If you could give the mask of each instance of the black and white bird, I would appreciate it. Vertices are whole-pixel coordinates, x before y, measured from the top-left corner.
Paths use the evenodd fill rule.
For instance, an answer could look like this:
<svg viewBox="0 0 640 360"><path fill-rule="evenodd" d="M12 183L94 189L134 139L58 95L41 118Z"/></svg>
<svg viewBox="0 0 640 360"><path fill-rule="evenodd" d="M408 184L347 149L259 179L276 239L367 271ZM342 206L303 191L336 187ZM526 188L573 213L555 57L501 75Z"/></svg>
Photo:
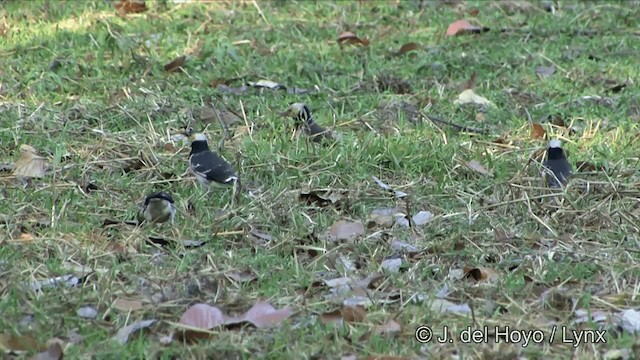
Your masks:
<svg viewBox="0 0 640 360"><path fill-rule="evenodd" d="M174 203L174 199L167 193L162 191L147 195L144 202L140 205L138 213L138 225L140 225L144 222L151 223L163 223L169 221L173 226L176 213L176 209Z"/></svg>
<svg viewBox="0 0 640 360"><path fill-rule="evenodd" d="M295 103L290 105L287 111L283 112L282 115L288 115L293 116L297 124L297 126L302 128L305 134L309 136L313 140L311 141L319 142L325 139L330 140L335 140L336 136L329 130L316 123L311 114L309 107L303 103Z"/></svg>
<svg viewBox="0 0 640 360"><path fill-rule="evenodd" d="M213 185L217 187L223 187L232 186L236 184L238 177L232 165L226 161L223 157L212 151L209 148L206 136L201 133L193 135L193 140L191 144L191 150L189 158L189 172L196 177L199 183L206 187Z"/></svg>
<svg viewBox="0 0 640 360"><path fill-rule="evenodd" d="M567 160L566 155L562 147L560 140L554 139L549 142L546 159L543 165L546 169L545 174L548 186L555 188L563 186L567 181L572 171L571 166Z"/></svg>

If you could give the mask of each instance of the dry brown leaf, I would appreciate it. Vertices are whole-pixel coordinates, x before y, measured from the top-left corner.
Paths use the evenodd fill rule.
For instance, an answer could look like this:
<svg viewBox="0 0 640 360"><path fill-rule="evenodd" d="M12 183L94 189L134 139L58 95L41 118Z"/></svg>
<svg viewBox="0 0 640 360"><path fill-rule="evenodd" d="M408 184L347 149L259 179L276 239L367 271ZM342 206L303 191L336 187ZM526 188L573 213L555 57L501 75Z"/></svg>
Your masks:
<svg viewBox="0 0 640 360"><path fill-rule="evenodd" d="M476 160L470 160L466 165L469 169L473 170L483 175L486 175L492 177L494 173L490 171L485 168L481 163Z"/></svg>
<svg viewBox="0 0 640 360"><path fill-rule="evenodd" d="M393 336L397 335L402 332L402 328L399 323L392 319L391 319L384 323L385 324L378 325L373 328L372 333L373 334L381 336Z"/></svg>
<svg viewBox="0 0 640 360"><path fill-rule="evenodd" d="M302 189L300 192L300 199L310 204L314 203L320 206L337 205L345 198L346 192L338 190L332 189L325 188L321 189Z"/></svg>
<svg viewBox="0 0 640 360"><path fill-rule="evenodd" d="M359 44L365 46L369 46L370 42L367 38L362 39L358 37L353 33L348 31L341 34L340 34L336 42L340 45L352 45Z"/></svg>
<svg viewBox="0 0 640 360"><path fill-rule="evenodd" d="M472 278L478 281L482 281L493 282L497 281L500 277L499 273L492 269L483 267L474 267L476 268L468 267L464 267L463 270L466 278Z"/></svg>
<svg viewBox="0 0 640 360"><path fill-rule="evenodd" d="M144 307L144 303L141 301L137 300L133 300L121 299L119 298L115 300L113 304L113 308L114 308L121 311L125 311L125 312L138 310L142 309Z"/></svg>
<svg viewBox="0 0 640 360"><path fill-rule="evenodd" d="M276 309L268 303L260 302L254 305L250 310L245 313L244 317L241 318L242 321L246 321L253 324L258 328L270 328L278 325L293 314L293 310L291 308L287 307L278 310Z"/></svg>
<svg viewBox="0 0 640 360"><path fill-rule="evenodd" d="M243 270L237 270L231 271L225 274L228 278L236 282L240 283L251 282L257 279L257 275L251 270L250 269L247 269Z"/></svg>
<svg viewBox="0 0 640 360"><path fill-rule="evenodd" d="M0 334L0 349L6 352L16 352L16 353L32 351L39 351L41 347L37 340L30 335L20 335L22 336L14 335L7 332Z"/></svg>
<svg viewBox="0 0 640 360"><path fill-rule="evenodd" d="M139 321L129 325L120 329L117 333L112 339L123 345L126 344L130 336L137 331L145 329L149 327L154 324L157 320L142 320L144 321Z"/></svg>
<svg viewBox="0 0 640 360"><path fill-rule="evenodd" d="M542 125L538 123L534 123L532 124L531 133L531 138L534 139L544 139L546 132Z"/></svg>
<svg viewBox="0 0 640 360"><path fill-rule="evenodd" d="M21 233L18 239L25 242L30 242L34 240L34 236L32 234L26 233Z"/></svg>
<svg viewBox="0 0 640 360"><path fill-rule="evenodd" d="M54 342L48 346L47 350L39 353L35 356L34 360L59 360L63 359L63 350L62 345L58 342Z"/></svg>
<svg viewBox="0 0 640 360"><path fill-rule="evenodd" d="M293 314L293 310L288 307L281 309L276 309L268 303L263 302L259 302L245 313L236 317L229 316L225 314L217 307L206 304L196 304L190 307L181 317L179 324L185 325L191 328L208 330L221 325L232 325L247 322L253 325L257 328L267 328L276 326ZM182 334L186 339L192 339L198 334L192 331Z"/></svg>
<svg viewBox="0 0 640 360"><path fill-rule="evenodd" d="M186 61L186 56L182 56L178 57L173 60L165 65L164 66L164 70L168 72L176 72L180 70L185 63Z"/></svg>
<svg viewBox="0 0 640 360"><path fill-rule="evenodd" d="M363 322L366 318L366 311L363 306L357 305L359 306L344 306L341 310L342 317L345 322L350 323L359 323Z"/></svg>
<svg viewBox="0 0 640 360"><path fill-rule="evenodd" d="M147 8L144 0L121 0L114 5L119 15L125 15L131 13L139 13L146 12Z"/></svg>
<svg viewBox="0 0 640 360"><path fill-rule="evenodd" d="M366 311L363 306L357 305L359 306L344 306L341 308L330 312L324 313L319 316L320 321L324 324L338 324L343 322L350 323L356 323L363 322L366 317Z"/></svg>
<svg viewBox="0 0 640 360"><path fill-rule="evenodd" d="M351 222L340 220L332 225L329 230L328 238L333 241L352 241L358 237L364 235L365 229L364 225L360 221Z"/></svg>
<svg viewBox="0 0 640 360"><path fill-rule="evenodd" d="M485 27L481 27L473 25L466 20L457 20L449 25L446 32L446 36L453 36L465 34L479 33L490 30Z"/></svg>
<svg viewBox="0 0 640 360"><path fill-rule="evenodd" d="M410 42L403 45L402 45L398 51L393 54L396 56L400 56L412 51L420 49L420 45L419 44L414 42Z"/></svg>
<svg viewBox="0 0 640 360"><path fill-rule="evenodd" d="M47 165L45 158L38 155L36 149L28 145L24 144L20 146L21 157L15 162L15 167L12 174L16 176L40 178L45 176Z"/></svg>

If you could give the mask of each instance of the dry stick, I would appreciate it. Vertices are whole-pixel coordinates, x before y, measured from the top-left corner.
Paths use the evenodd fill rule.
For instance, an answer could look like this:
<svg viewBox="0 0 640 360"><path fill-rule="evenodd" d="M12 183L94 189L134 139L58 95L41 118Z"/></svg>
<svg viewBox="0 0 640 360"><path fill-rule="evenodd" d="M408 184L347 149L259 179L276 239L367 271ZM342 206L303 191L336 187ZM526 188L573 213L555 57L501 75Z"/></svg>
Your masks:
<svg viewBox="0 0 640 360"><path fill-rule="evenodd" d="M221 152L223 148L225 139L231 140L227 125L224 122L219 114L218 110L214 106L212 102L210 105L213 109L214 113L220 124L224 135L219 143L218 148L218 152Z"/></svg>
<svg viewBox="0 0 640 360"><path fill-rule="evenodd" d="M435 115L425 114L420 110L420 115L429 120L435 124L438 123L447 125L459 130L459 131L463 131L480 134L487 134L488 130L483 129L479 129L465 126L456 124L449 121L443 119Z"/></svg>

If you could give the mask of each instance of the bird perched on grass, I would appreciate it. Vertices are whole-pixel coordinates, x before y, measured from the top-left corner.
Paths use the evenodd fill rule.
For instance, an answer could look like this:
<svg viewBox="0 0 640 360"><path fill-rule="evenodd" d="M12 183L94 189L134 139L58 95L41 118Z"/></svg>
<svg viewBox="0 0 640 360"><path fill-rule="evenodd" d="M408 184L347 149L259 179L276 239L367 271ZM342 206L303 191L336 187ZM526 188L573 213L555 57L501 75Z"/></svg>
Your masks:
<svg viewBox="0 0 640 360"><path fill-rule="evenodd" d="M144 222L153 223L163 223L169 221L173 226L176 212L173 198L167 193L162 191L147 195L143 204L141 204L138 213L138 225L140 225Z"/></svg>
<svg viewBox="0 0 640 360"><path fill-rule="evenodd" d="M218 187L225 187L233 185L237 182L238 177L232 165L226 161L223 157L212 151L209 148L206 136L201 133L193 135L192 139L190 156L189 157L189 172L195 176L200 184L207 187L211 185Z"/></svg>
<svg viewBox="0 0 640 360"><path fill-rule="evenodd" d="M555 188L560 187L565 184L568 178L571 174L571 166L568 162L560 140L554 139L549 142L546 159L543 165L546 169L545 173L548 186Z"/></svg>
<svg viewBox="0 0 640 360"><path fill-rule="evenodd" d="M296 122L298 127L302 127L303 131L315 142L319 142L325 139L330 140L334 140L338 138L329 130L321 126L315 122L307 105L303 103L294 103L284 112L280 115L287 116L293 116Z"/></svg>

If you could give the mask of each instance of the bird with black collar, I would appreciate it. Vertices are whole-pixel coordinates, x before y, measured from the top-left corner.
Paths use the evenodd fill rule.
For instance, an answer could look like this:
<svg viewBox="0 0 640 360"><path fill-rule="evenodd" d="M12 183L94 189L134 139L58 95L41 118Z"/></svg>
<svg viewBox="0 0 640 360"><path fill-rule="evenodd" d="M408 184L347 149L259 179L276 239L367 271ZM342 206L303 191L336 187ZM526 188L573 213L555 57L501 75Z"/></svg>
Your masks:
<svg viewBox="0 0 640 360"><path fill-rule="evenodd" d="M558 188L565 185L572 172L570 164L567 159L560 140L554 139L549 142L546 157L546 159L544 163L546 180L549 187Z"/></svg>
<svg viewBox="0 0 640 360"><path fill-rule="evenodd" d="M336 140L340 138L338 136L328 129L324 128L313 119L309 106L303 103L292 103L286 111L283 112L279 115L286 116L292 116L296 122L297 127L302 128L304 133L311 138L312 141L317 142L324 140Z"/></svg>
<svg viewBox="0 0 640 360"><path fill-rule="evenodd" d="M173 225L175 220L176 210L174 203L174 199L166 192L161 191L159 192L153 193L146 196L144 202L140 205L137 218L138 222L138 225L142 225L145 221L148 223L164 223L168 221Z"/></svg>

